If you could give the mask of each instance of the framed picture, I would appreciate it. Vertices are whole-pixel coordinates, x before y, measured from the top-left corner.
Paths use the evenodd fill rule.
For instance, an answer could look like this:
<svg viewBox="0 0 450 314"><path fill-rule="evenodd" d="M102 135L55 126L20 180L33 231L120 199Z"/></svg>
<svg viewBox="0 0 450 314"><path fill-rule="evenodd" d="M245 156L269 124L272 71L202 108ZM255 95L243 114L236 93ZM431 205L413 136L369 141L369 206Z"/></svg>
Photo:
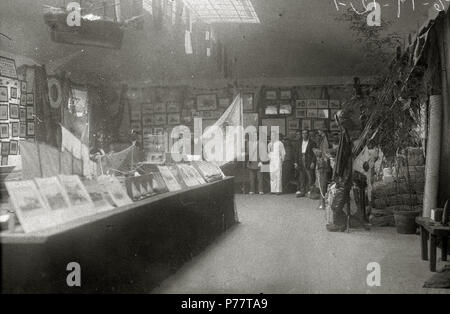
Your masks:
<svg viewBox="0 0 450 314"><path fill-rule="evenodd" d="M296 108L301 109L306 109L307 107L307 100L301 99L303 100L296 100Z"/></svg>
<svg viewBox="0 0 450 314"><path fill-rule="evenodd" d="M1 142L1 154L2 156L6 156L9 155L10 148L9 143L10 142Z"/></svg>
<svg viewBox="0 0 450 314"><path fill-rule="evenodd" d="M329 100L329 108L332 109L340 109L340 101L338 100Z"/></svg>
<svg viewBox="0 0 450 314"><path fill-rule="evenodd" d="M158 126L165 125L166 123L166 114L155 114L153 117L153 124Z"/></svg>
<svg viewBox="0 0 450 314"><path fill-rule="evenodd" d="M19 152L18 141L14 140L11 140L10 143L9 151L9 155L17 155Z"/></svg>
<svg viewBox="0 0 450 314"><path fill-rule="evenodd" d="M197 98L197 110L202 111L207 111L216 110L217 108L217 98L215 94L208 94L204 95L198 95Z"/></svg>
<svg viewBox="0 0 450 314"><path fill-rule="evenodd" d="M271 133L272 127L279 127L279 133L285 135L286 133L286 119L284 118L278 118L274 119L262 119L261 121L261 125L263 126L267 126L268 128L267 133L268 131L268 137Z"/></svg>
<svg viewBox="0 0 450 314"><path fill-rule="evenodd" d="M8 87L6 86L0 86L0 102L7 102L9 100L8 95Z"/></svg>
<svg viewBox="0 0 450 314"><path fill-rule="evenodd" d="M280 92L280 99L285 100L290 100L292 98L291 91L290 89L282 89Z"/></svg>
<svg viewBox="0 0 450 314"><path fill-rule="evenodd" d="M275 90L266 90L265 93L265 99L268 100L277 100L277 91Z"/></svg>
<svg viewBox="0 0 450 314"><path fill-rule="evenodd" d="M326 128L325 124L325 120L314 120L313 123L313 129L318 130L325 130Z"/></svg>
<svg viewBox="0 0 450 314"><path fill-rule="evenodd" d="M9 124L7 123L0 123L0 138L5 139L5 138L9 138L10 137L9 132Z"/></svg>
<svg viewBox="0 0 450 314"><path fill-rule="evenodd" d="M179 103L174 102L171 102L167 103L167 113L179 113L181 110L181 104Z"/></svg>
<svg viewBox="0 0 450 314"><path fill-rule="evenodd" d="M307 108L312 109L317 109L318 105L318 103L316 99L308 99L307 102Z"/></svg>
<svg viewBox="0 0 450 314"><path fill-rule="evenodd" d="M218 104L219 108L228 108L228 107L231 103L230 99L226 97L223 97L218 99Z"/></svg>
<svg viewBox="0 0 450 314"><path fill-rule="evenodd" d="M295 120L289 120L288 123L288 129L291 130L296 130L300 129L300 124L298 119L293 119Z"/></svg>
<svg viewBox="0 0 450 314"><path fill-rule="evenodd" d="M26 109L26 119L29 120L34 120L34 107L30 106L27 106Z"/></svg>
<svg viewBox="0 0 450 314"><path fill-rule="evenodd" d="M329 103L328 105L328 100L318 100L318 104L317 108L322 109L328 109Z"/></svg>
<svg viewBox="0 0 450 314"><path fill-rule="evenodd" d="M19 137L24 138L26 138L27 133L26 124L25 122L21 123L20 122L19 129Z"/></svg>
<svg viewBox="0 0 450 314"><path fill-rule="evenodd" d="M166 104L164 103L156 103L154 106L154 113L166 113Z"/></svg>
<svg viewBox="0 0 450 314"><path fill-rule="evenodd" d="M292 113L292 108L291 104L280 104L279 114L282 115L291 115Z"/></svg>
<svg viewBox="0 0 450 314"><path fill-rule="evenodd" d="M17 77L16 67L15 60L7 57L0 56L0 76L4 76L4 77L16 79Z"/></svg>
<svg viewBox="0 0 450 314"><path fill-rule="evenodd" d="M297 109L296 112L296 118L302 119L307 117L307 110L305 109Z"/></svg>
<svg viewBox="0 0 450 314"><path fill-rule="evenodd" d="M27 93L26 96L26 101L27 105L33 105L34 103L34 94L32 93Z"/></svg>
<svg viewBox="0 0 450 314"><path fill-rule="evenodd" d="M26 104L27 98L26 93L21 93L20 100L20 105L22 106L26 106Z"/></svg>
<svg viewBox="0 0 450 314"><path fill-rule="evenodd" d="M9 111L10 109L10 118L13 119L19 119L19 105L15 104L10 104L9 107L10 105Z"/></svg>
<svg viewBox="0 0 450 314"><path fill-rule="evenodd" d="M24 93L25 97L26 97L25 93L26 95L27 89L27 85L26 81L22 81L20 82L21 86L21 91L23 95Z"/></svg>
<svg viewBox="0 0 450 314"><path fill-rule="evenodd" d="M178 113L172 113L167 115L167 123L170 125L179 125L181 122L180 114Z"/></svg>
<svg viewBox="0 0 450 314"><path fill-rule="evenodd" d="M316 118L318 117L318 113L317 109L307 109L307 117L310 118Z"/></svg>
<svg viewBox="0 0 450 314"><path fill-rule="evenodd" d="M254 111L254 94L252 93L247 93L243 94L243 109L245 112L249 112Z"/></svg>
<svg viewBox="0 0 450 314"><path fill-rule="evenodd" d="M18 89L15 87L11 87L10 90L10 98L13 99L17 99L18 97Z"/></svg>
<svg viewBox="0 0 450 314"><path fill-rule="evenodd" d="M0 105L0 120L7 120L9 119L8 112L8 107L9 109L8 105Z"/></svg>
<svg viewBox="0 0 450 314"><path fill-rule="evenodd" d="M12 132L11 130L12 136L13 137L19 137L20 130L19 125L20 125L19 122L14 122L10 124L12 125L11 126Z"/></svg>
<svg viewBox="0 0 450 314"><path fill-rule="evenodd" d="M312 123L311 123L312 121L308 119L303 119L302 122L302 130L311 130L312 128Z"/></svg>
<svg viewBox="0 0 450 314"><path fill-rule="evenodd" d="M266 105L265 111L265 115L278 115L278 107L275 105L268 105L267 107Z"/></svg>
<svg viewBox="0 0 450 314"><path fill-rule="evenodd" d="M327 109L318 109L318 118L328 119L329 117L329 110Z"/></svg>
<svg viewBox="0 0 450 314"><path fill-rule="evenodd" d="M34 136L35 134L35 123L33 122L27 122L27 135L30 136Z"/></svg>
<svg viewBox="0 0 450 314"><path fill-rule="evenodd" d="M8 156L2 156L1 159L1 165L4 166L8 165Z"/></svg>

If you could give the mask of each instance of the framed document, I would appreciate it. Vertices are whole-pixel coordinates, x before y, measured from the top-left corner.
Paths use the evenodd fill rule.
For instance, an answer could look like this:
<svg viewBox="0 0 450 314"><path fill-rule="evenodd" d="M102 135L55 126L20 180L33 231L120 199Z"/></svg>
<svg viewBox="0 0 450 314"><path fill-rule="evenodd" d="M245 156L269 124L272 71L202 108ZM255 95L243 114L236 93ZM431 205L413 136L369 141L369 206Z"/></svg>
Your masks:
<svg viewBox="0 0 450 314"><path fill-rule="evenodd" d="M318 103L316 99L308 99L307 102L307 108L312 109L317 109L318 105Z"/></svg>
<svg viewBox="0 0 450 314"><path fill-rule="evenodd" d="M0 102L7 102L9 101L8 94L8 87L6 86L0 86Z"/></svg>
<svg viewBox="0 0 450 314"><path fill-rule="evenodd" d="M329 103L328 105L328 100L318 100L318 104L317 108L322 109L328 109Z"/></svg>
<svg viewBox="0 0 450 314"><path fill-rule="evenodd" d="M299 109L306 109L307 107L307 100L303 99L299 100L296 100L296 108Z"/></svg>
<svg viewBox="0 0 450 314"><path fill-rule="evenodd" d="M11 87L10 90L10 98L13 99L18 99L18 88L14 87Z"/></svg>
<svg viewBox="0 0 450 314"><path fill-rule="evenodd" d="M279 114L282 115L291 115L292 113L292 108L291 104L280 104Z"/></svg>
<svg viewBox="0 0 450 314"><path fill-rule="evenodd" d="M12 137L19 137L20 130L19 123L20 122L15 122L11 123L11 129Z"/></svg>
<svg viewBox="0 0 450 314"><path fill-rule="evenodd" d="M0 76L16 79L17 77L16 67L15 60L1 56L0 57Z"/></svg>
<svg viewBox="0 0 450 314"><path fill-rule="evenodd" d="M307 117L310 118L317 118L318 114L318 113L317 109L307 109Z"/></svg>
<svg viewBox="0 0 450 314"><path fill-rule="evenodd" d="M267 105L265 108L265 115L278 115L278 107L275 105Z"/></svg>
<svg viewBox="0 0 450 314"><path fill-rule="evenodd" d="M8 107L9 109L8 105L0 105L0 120L8 120L9 118L8 111Z"/></svg>
<svg viewBox="0 0 450 314"><path fill-rule="evenodd" d="M265 99L268 100L276 100L278 99L277 94L277 90L276 90L270 89L272 90L266 90L265 93Z"/></svg>
<svg viewBox="0 0 450 314"><path fill-rule="evenodd" d="M280 99L285 100L290 100L292 98L291 91L290 89L282 89L280 92Z"/></svg>
<svg viewBox="0 0 450 314"><path fill-rule="evenodd" d="M10 137L9 130L9 124L7 123L0 123L0 137L1 139L5 139Z"/></svg>
<svg viewBox="0 0 450 314"><path fill-rule="evenodd" d="M307 116L307 110L305 109L297 109L296 112L296 118L301 119L306 118Z"/></svg>
<svg viewBox="0 0 450 314"><path fill-rule="evenodd" d="M26 122L20 122L19 129L19 137L22 138L26 138L27 134L27 131Z"/></svg>
<svg viewBox="0 0 450 314"><path fill-rule="evenodd" d="M318 109L318 118L327 119L329 118L329 109Z"/></svg>
<svg viewBox="0 0 450 314"><path fill-rule="evenodd" d="M22 106L26 106L27 97L25 92L22 92L20 98L20 105Z"/></svg>
<svg viewBox="0 0 450 314"><path fill-rule="evenodd" d="M34 136L35 134L35 123L33 122L27 122L27 135L30 136Z"/></svg>
<svg viewBox="0 0 450 314"><path fill-rule="evenodd" d="M20 83L21 89L22 94L21 92L21 94L25 95L26 98L27 86L27 85L26 81L21 81Z"/></svg>
<svg viewBox="0 0 450 314"><path fill-rule="evenodd" d="M1 154L2 156L6 156L9 155L10 147L10 143L8 142L1 142Z"/></svg>
<svg viewBox="0 0 450 314"><path fill-rule="evenodd" d="M26 119L29 120L34 120L34 107L32 106L27 106L26 109Z"/></svg>
<svg viewBox="0 0 450 314"><path fill-rule="evenodd" d="M26 104L29 105L34 105L34 94L32 93L27 93L26 96Z"/></svg>
<svg viewBox="0 0 450 314"><path fill-rule="evenodd" d="M26 121L26 107L20 107L19 110L19 121Z"/></svg>
<svg viewBox="0 0 450 314"><path fill-rule="evenodd" d="M197 110L202 111L207 111L216 110L217 108L217 98L215 94L208 94L204 95L198 95L197 98Z"/></svg>
<svg viewBox="0 0 450 314"><path fill-rule="evenodd" d="M15 104L10 104L10 119L19 119L19 105Z"/></svg>

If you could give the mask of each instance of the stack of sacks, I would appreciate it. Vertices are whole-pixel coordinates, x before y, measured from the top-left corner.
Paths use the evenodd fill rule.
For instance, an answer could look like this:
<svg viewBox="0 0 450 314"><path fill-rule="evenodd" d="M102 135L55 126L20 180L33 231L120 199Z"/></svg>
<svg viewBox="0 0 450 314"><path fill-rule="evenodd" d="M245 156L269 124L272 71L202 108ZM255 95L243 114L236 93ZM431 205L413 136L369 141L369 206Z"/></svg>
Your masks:
<svg viewBox="0 0 450 314"><path fill-rule="evenodd" d="M372 197L371 203L372 207L370 220L372 224L384 226L395 226L393 214L393 210L422 210L423 196L425 181L425 170L423 154L421 148L408 148L408 156L410 184L408 187L408 177L406 163L404 162L394 171L392 176L389 176L389 180L378 181L373 184ZM411 194L409 193L411 189Z"/></svg>

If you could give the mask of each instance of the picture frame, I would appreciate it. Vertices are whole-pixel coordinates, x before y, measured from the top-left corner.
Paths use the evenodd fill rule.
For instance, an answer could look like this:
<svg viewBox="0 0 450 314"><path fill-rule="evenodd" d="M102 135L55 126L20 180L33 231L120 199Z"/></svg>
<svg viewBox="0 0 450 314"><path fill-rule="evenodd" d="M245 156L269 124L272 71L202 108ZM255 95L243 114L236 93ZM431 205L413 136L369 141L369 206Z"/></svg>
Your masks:
<svg viewBox="0 0 450 314"><path fill-rule="evenodd" d="M0 76L1 76L13 79L17 79L16 64L14 59L9 58L1 56L0 57Z"/></svg>
<svg viewBox="0 0 450 314"><path fill-rule="evenodd" d="M302 130L312 130L312 121L309 119L303 119L302 122Z"/></svg>
<svg viewBox="0 0 450 314"><path fill-rule="evenodd" d="M10 155L9 154L10 148L10 144L7 140L6 142L1 142L1 155L4 156Z"/></svg>
<svg viewBox="0 0 450 314"><path fill-rule="evenodd" d="M243 111L246 112L250 112L254 111L254 94L252 93L244 93L242 97L243 97Z"/></svg>
<svg viewBox="0 0 450 314"><path fill-rule="evenodd" d="M8 94L8 87L6 86L0 86L0 102L7 102L9 101Z"/></svg>
<svg viewBox="0 0 450 314"><path fill-rule="evenodd" d="M25 92L22 92L20 98L20 105L22 106L26 106L27 102L27 97Z"/></svg>
<svg viewBox="0 0 450 314"><path fill-rule="evenodd" d="M35 123L33 122L28 122L26 123L27 127L27 136L34 136L35 134Z"/></svg>
<svg viewBox="0 0 450 314"><path fill-rule="evenodd" d="M26 109L26 119L29 120L34 120L34 107L32 106L27 106Z"/></svg>
<svg viewBox="0 0 450 314"><path fill-rule="evenodd" d="M16 140L11 140L9 144L9 155L18 155L19 151L19 142Z"/></svg>
<svg viewBox="0 0 450 314"><path fill-rule="evenodd" d="M10 99L18 99L18 88L14 87L10 87Z"/></svg>
<svg viewBox="0 0 450 314"><path fill-rule="evenodd" d="M155 114L153 117L153 123L155 126L159 126L167 124L166 123L166 114Z"/></svg>
<svg viewBox="0 0 450 314"><path fill-rule="evenodd" d="M27 82L25 81L20 81L21 90L22 94L26 95L25 96L26 98L27 86Z"/></svg>
<svg viewBox="0 0 450 314"><path fill-rule="evenodd" d="M317 109L318 105L317 99L308 99L307 102L307 108L310 109Z"/></svg>
<svg viewBox="0 0 450 314"><path fill-rule="evenodd" d="M27 131L26 122L22 122L21 124L20 122L19 129L19 137L22 138L26 138L27 136Z"/></svg>
<svg viewBox="0 0 450 314"><path fill-rule="evenodd" d="M19 119L19 105L15 104L9 104L9 113L10 119Z"/></svg>
<svg viewBox="0 0 450 314"><path fill-rule="evenodd" d="M317 118L318 116L318 110L316 109L307 109L307 117L310 118Z"/></svg>
<svg viewBox="0 0 450 314"><path fill-rule="evenodd" d="M34 105L34 94L32 93L27 93L26 96L27 97L26 100L27 98L26 103L28 105Z"/></svg>
<svg viewBox="0 0 450 314"><path fill-rule="evenodd" d="M328 119L329 117L329 109L319 109L317 110L318 114L317 117L323 119Z"/></svg>
<svg viewBox="0 0 450 314"><path fill-rule="evenodd" d="M226 97L222 97L218 99L218 104L219 108L227 108L229 107L231 103L230 98Z"/></svg>
<svg viewBox="0 0 450 314"><path fill-rule="evenodd" d="M291 115L292 113L292 105L290 104L280 104L279 109L279 114L282 115Z"/></svg>
<svg viewBox="0 0 450 314"><path fill-rule="evenodd" d="M154 113L166 113L166 104L161 102L157 103L156 102L153 108Z"/></svg>
<svg viewBox="0 0 450 314"><path fill-rule="evenodd" d="M19 137L20 131L20 126L19 122L15 122L11 123L11 131L12 137Z"/></svg>
<svg viewBox="0 0 450 314"><path fill-rule="evenodd" d="M26 107L19 107L19 121L23 122L26 121Z"/></svg>
<svg viewBox="0 0 450 314"><path fill-rule="evenodd" d="M313 123L313 129L316 130L324 130L326 129L325 120L320 120L320 119L318 120L314 120Z"/></svg>
<svg viewBox="0 0 450 314"><path fill-rule="evenodd" d="M340 100L334 99L330 99L329 102L329 108L332 109L340 109L341 105L340 104Z"/></svg>
<svg viewBox="0 0 450 314"><path fill-rule="evenodd" d="M306 109L307 107L307 100L305 99L299 99L301 100L296 100L296 108L299 109Z"/></svg>
<svg viewBox="0 0 450 314"><path fill-rule="evenodd" d="M216 94L204 94L202 95L197 95L197 110L200 111L207 111L216 110L217 108L217 99Z"/></svg>
<svg viewBox="0 0 450 314"><path fill-rule="evenodd" d="M329 104L328 100L320 99L319 101L318 99L318 104L317 108L320 109L328 109L329 105Z"/></svg>
<svg viewBox="0 0 450 314"><path fill-rule="evenodd" d="M0 105L0 120L8 120L9 118L9 106L5 104L1 104L3 105Z"/></svg>
<svg viewBox="0 0 450 314"><path fill-rule="evenodd" d="M167 113L180 113L181 109L181 104L176 102L170 102L168 103L167 104Z"/></svg>
<svg viewBox="0 0 450 314"><path fill-rule="evenodd" d="M283 100L291 100L292 98L292 91L289 89L281 89L280 92L280 99Z"/></svg>
<svg viewBox="0 0 450 314"><path fill-rule="evenodd" d="M307 109L297 109L296 112L296 118L301 119L308 117L307 116Z"/></svg>
<svg viewBox="0 0 450 314"><path fill-rule="evenodd" d="M264 110L265 115L278 115L278 106L274 105L267 105L265 108L265 112Z"/></svg>
<svg viewBox="0 0 450 314"><path fill-rule="evenodd" d="M9 130L9 123L0 123L0 137L1 139L5 139L10 137Z"/></svg>
<svg viewBox="0 0 450 314"><path fill-rule="evenodd" d="M3 166L7 166L8 164L8 156L1 156L1 165Z"/></svg>
<svg viewBox="0 0 450 314"><path fill-rule="evenodd" d="M293 119L295 120L289 120L288 123L288 129L291 130L296 130L300 129L300 123L298 119Z"/></svg>
<svg viewBox="0 0 450 314"><path fill-rule="evenodd" d="M278 99L277 95L277 91L273 89L269 90L266 90L265 93L265 99L268 100L276 100Z"/></svg>
<svg viewBox="0 0 450 314"><path fill-rule="evenodd" d="M179 125L181 122L181 118L179 113L171 113L167 115L167 124L172 125Z"/></svg>

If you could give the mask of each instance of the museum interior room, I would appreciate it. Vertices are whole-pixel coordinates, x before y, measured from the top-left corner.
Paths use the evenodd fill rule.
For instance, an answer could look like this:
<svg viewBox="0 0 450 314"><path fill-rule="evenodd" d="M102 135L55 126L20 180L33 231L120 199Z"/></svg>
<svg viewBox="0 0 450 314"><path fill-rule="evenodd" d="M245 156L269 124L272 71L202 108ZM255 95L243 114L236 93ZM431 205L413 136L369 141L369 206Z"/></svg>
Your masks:
<svg viewBox="0 0 450 314"><path fill-rule="evenodd" d="M0 293L114 293L195 294L448 293L450 286L450 265L448 258L450 179L450 30L449 1L340 0L1 0L0 5L0 213Z"/></svg>

